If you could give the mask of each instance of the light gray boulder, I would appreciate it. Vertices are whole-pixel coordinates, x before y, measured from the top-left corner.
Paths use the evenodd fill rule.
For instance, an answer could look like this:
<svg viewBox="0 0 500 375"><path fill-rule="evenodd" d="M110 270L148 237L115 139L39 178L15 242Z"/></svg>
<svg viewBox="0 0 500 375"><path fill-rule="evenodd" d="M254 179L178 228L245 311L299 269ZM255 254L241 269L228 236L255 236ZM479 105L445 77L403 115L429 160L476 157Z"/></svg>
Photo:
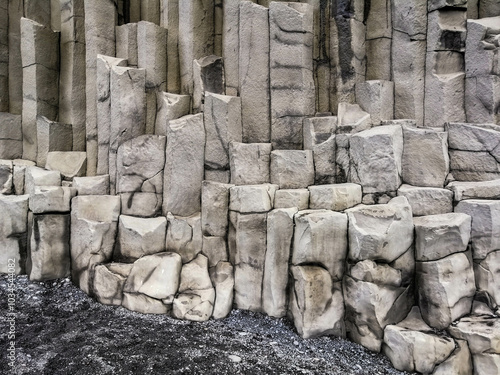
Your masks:
<svg viewBox="0 0 500 375"><path fill-rule="evenodd" d="M230 314L233 305L234 285L234 270L231 264L232 263L220 261L215 267L210 268L210 277L215 289L215 301L212 316L215 319L221 319L226 317Z"/></svg>
<svg viewBox="0 0 500 375"><path fill-rule="evenodd" d="M449 189L453 192L454 196L454 200L458 202L463 200L470 199L500 199L500 180L498 179L496 180L476 182L469 182L453 181L447 185L447 189Z"/></svg>
<svg viewBox="0 0 500 375"><path fill-rule="evenodd" d="M155 133L156 135L165 136L167 135L169 122L172 120L178 119L189 114L191 106L191 99L189 95L182 95L166 92L158 92L156 100L156 114Z"/></svg>
<svg viewBox="0 0 500 375"><path fill-rule="evenodd" d="M288 189L293 189L306 188L310 185L314 185L314 178L315 174L314 169L314 161L312 151L308 150L277 150L271 152L271 162L270 167L271 183L279 185L279 188Z"/></svg>
<svg viewBox="0 0 500 375"><path fill-rule="evenodd" d="M371 121L374 126L379 124L384 120L390 120L393 118L394 110L394 82L383 80L366 80L368 81L356 83L356 101L363 110L370 114Z"/></svg>
<svg viewBox="0 0 500 375"><path fill-rule="evenodd" d="M341 184L317 185L307 187L310 193L309 204L309 208L314 209L326 209L336 211L343 211L354 206L361 203L362 197L362 189L361 185L350 183L345 183Z"/></svg>
<svg viewBox="0 0 500 375"><path fill-rule="evenodd" d="M187 217L175 216L168 212L167 217L168 225L166 237L166 247L167 251L171 251L177 253L181 256L183 263L187 263L193 260L202 251L203 239L201 225L201 217L200 213Z"/></svg>
<svg viewBox="0 0 500 375"><path fill-rule="evenodd" d="M36 186L61 186L61 177L60 172L56 171L47 171L41 168L34 166L27 166L25 173L25 181L24 192L27 194L33 194Z"/></svg>
<svg viewBox="0 0 500 375"><path fill-rule="evenodd" d="M85 177L75 177L73 180L72 185L77 191L78 195L109 195L109 175L105 175Z"/></svg>
<svg viewBox="0 0 500 375"><path fill-rule="evenodd" d="M244 213L258 213L270 211L273 208L275 193L279 188L279 185L267 184L263 184L261 185L254 185L234 186L230 188L229 210Z"/></svg>
<svg viewBox="0 0 500 375"><path fill-rule="evenodd" d="M219 262L228 262L228 252L226 238L222 237L204 236L203 237L202 254L208 258L209 266L211 268L216 267Z"/></svg>
<svg viewBox="0 0 500 375"><path fill-rule="evenodd" d="M362 110L358 104L352 104L345 102L340 102L338 105L338 120L337 133L346 134L352 134L360 132L369 129L372 125L371 118L370 114Z"/></svg>
<svg viewBox="0 0 500 375"><path fill-rule="evenodd" d="M59 212L61 213L70 212L71 206L71 200L75 197L77 192L75 188L70 187L52 186L36 186L34 192L30 194L29 203L29 207L32 212L36 214Z"/></svg>
<svg viewBox="0 0 500 375"><path fill-rule="evenodd" d="M210 55L193 60L193 86L192 105L194 113L204 112L205 94L207 92L223 95L225 91L224 72L224 65L223 60L220 56Z"/></svg>
<svg viewBox="0 0 500 375"><path fill-rule="evenodd" d="M13 190L16 195L22 195L26 192L24 191L25 185L25 179L26 171L27 167L36 165L36 163L28 160L18 159L13 159Z"/></svg>
<svg viewBox="0 0 500 375"><path fill-rule="evenodd" d="M110 305L119 306L122 304L123 294L123 288L133 266L133 264L115 263L111 263L107 264L97 265L94 272L92 290L98 302L103 304Z"/></svg>
<svg viewBox="0 0 500 375"><path fill-rule="evenodd" d="M496 306L500 305L500 251L495 251L488 254L485 259L474 264L474 270L477 289L488 293Z"/></svg>
<svg viewBox="0 0 500 375"><path fill-rule="evenodd" d="M223 237L227 234L228 226L229 194L232 185L208 181L203 181L202 186L202 193L201 198L202 202L201 217L203 234L207 236L214 236Z"/></svg>
<svg viewBox="0 0 500 375"><path fill-rule="evenodd" d="M0 159L16 159L22 157L22 143L23 139L22 133L21 116L4 112L0 112Z"/></svg>
<svg viewBox="0 0 500 375"><path fill-rule="evenodd" d="M229 146L229 150L231 177L231 183L237 185L245 185L269 183L270 181L270 156L272 147L270 143L252 143L248 144L233 142L231 142Z"/></svg>
<svg viewBox="0 0 500 375"><path fill-rule="evenodd" d="M129 193L121 193L120 196L122 207L122 214L127 215L141 217L156 217L161 215L163 195L161 194L149 192L133 192Z"/></svg>
<svg viewBox="0 0 500 375"><path fill-rule="evenodd" d="M290 208L295 207L299 210L306 210L309 206L309 189L279 189L281 190L276 190L274 200L274 208Z"/></svg>
<svg viewBox="0 0 500 375"><path fill-rule="evenodd" d="M453 212L453 193L449 190L440 188L424 187L419 187L403 184L397 191L397 196L404 196L408 201L412 210L413 216L422 216L443 214Z"/></svg>

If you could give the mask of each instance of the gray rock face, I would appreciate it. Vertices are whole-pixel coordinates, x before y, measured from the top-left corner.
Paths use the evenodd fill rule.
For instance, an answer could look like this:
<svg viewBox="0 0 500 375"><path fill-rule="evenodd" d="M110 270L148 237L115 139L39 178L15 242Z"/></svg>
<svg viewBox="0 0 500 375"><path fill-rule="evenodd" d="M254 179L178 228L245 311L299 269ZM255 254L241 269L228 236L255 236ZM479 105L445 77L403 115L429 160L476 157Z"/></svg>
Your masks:
<svg viewBox="0 0 500 375"><path fill-rule="evenodd" d="M448 184L447 188L453 192L455 201L460 201L468 199L500 199L500 180L491 180L493 181L475 182L466 182L454 181Z"/></svg>
<svg viewBox="0 0 500 375"><path fill-rule="evenodd" d="M216 266L221 262L228 262L228 251L227 247L226 238L224 237L203 236L202 254L208 258L209 266L211 269Z"/></svg>
<svg viewBox="0 0 500 375"><path fill-rule="evenodd" d="M330 274L334 282L341 280L344 272L348 241L347 236L347 215L326 210L307 210L298 212L295 216L295 230L291 263L294 265L317 264L326 269Z"/></svg>
<svg viewBox="0 0 500 375"><path fill-rule="evenodd" d="M487 292L493 301L497 306L500 305L500 251L495 251L488 254L486 258L480 262L474 264L474 269L476 284L478 290Z"/></svg>
<svg viewBox="0 0 500 375"><path fill-rule="evenodd" d="M100 175L102 176L86 177L75 177L73 180L72 185L77 191L78 195L109 195L109 175Z"/></svg>
<svg viewBox="0 0 500 375"><path fill-rule="evenodd" d="M222 95L225 93L224 86L224 66L222 58L214 55L209 55L193 61L193 81L194 85L193 92L193 111L195 114L204 110L205 92L210 92Z"/></svg>
<svg viewBox="0 0 500 375"><path fill-rule="evenodd" d="M36 162L39 167L45 167L47 161L48 153L54 151L71 151L72 147L72 125L55 122L50 120L44 116L38 116L36 120L37 146L36 151L37 151Z"/></svg>
<svg viewBox="0 0 500 375"><path fill-rule="evenodd" d="M410 247L413 241L413 222L411 208L405 197L398 197L393 199L387 204L368 206L360 206L347 210L347 214L349 219L349 258L355 261L359 261L368 259L373 260L384 260L387 262L391 262L398 258Z"/></svg>
<svg viewBox="0 0 500 375"><path fill-rule="evenodd" d="M439 329L444 329L450 325L453 321L471 312L472 300L476 290L472 262L466 253L457 253L441 259L433 261L419 262L416 263L416 276L418 288L418 302L421 309L423 319L432 327Z"/></svg>
<svg viewBox="0 0 500 375"><path fill-rule="evenodd" d="M289 309L294 321L294 324L299 334L304 338L311 338L323 335L333 335L341 337L345 337L344 316L344 309L342 293L340 283L333 283L329 272L321 267L311 266L292 266L291 270L293 277L293 282L290 293L290 304Z"/></svg>
<svg viewBox="0 0 500 375"><path fill-rule="evenodd" d="M138 53L137 30L138 24L134 22L135 23L129 23L118 26L117 25L115 29L116 39L116 57L122 59L127 60L128 66L133 67L138 67Z"/></svg>
<svg viewBox="0 0 500 375"><path fill-rule="evenodd" d="M497 223L500 219L500 202L493 200L474 200L462 200L455 208L455 212L468 214L472 218L471 235L471 240L473 255L473 259L483 259L491 252L500 248L500 230Z"/></svg>
<svg viewBox="0 0 500 375"><path fill-rule="evenodd" d="M338 106L338 122L337 133L346 134L352 134L357 133L370 128L372 124L370 114L362 110L358 104L352 104L345 102L341 102Z"/></svg>
<svg viewBox="0 0 500 375"><path fill-rule="evenodd" d="M156 99L157 107L155 130L155 134L165 136L167 135L169 123L172 120L178 119L189 114L191 106L191 99L189 95L181 95L164 92L159 92Z"/></svg>
<svg viewBox="0 0 500 375"><path fill-rule="evenodd" d="M279 185L280 189L294 189L305 188L314 183L314 161L312 151L308 150L304 151L300 150L279 150L271 152L271 162L270 167L271 183Z"/></svg>
<svg viewBox="0 0 500 375"><path fill-rule="evenodd" d="M234 186L230 188L230 193L229 210L244 213L261 213L270 211L273 207L275 192L279 189L278 185L268 184L264 184L260 185L254 185Z"/></svg>
<svg viewBox="0 0 500 375"><path fill-rule="evenodd" d="M0 114L0 159L14 159L22 157L22 144L23 140L22 129L21 116L2 112ZM4 104L0 97L0 106ZM1 83L1 76L0 81Z"/></svg>
<svg viewBox="0 0 500 375"><path fill-rule="evenodd" d="M119 221L117 241L114 251L113 258L115 261L128 262L132 262L144 256L162 252L165 251L165 241L167 221L165 217L149 218L141 218L124 215L120 215Z"/></svg>
<svg viewBox="0 0 500 375"><path fill-rule="evenodd" d="M228 224L229 196L229 192L232 185L207 181L203 181L202 186L202 199L201 222L203 234L207 236L214 236L223 237L227 234Z"/></svg>
<svg viewBox="0 0 500 375"><path fill-rule="evenodd" d="M210 276L215 289L216 296L212 316L215 319L221 319L229 315L231 311L233 303L234 285L233 266L228 262L219 262L215 267L210 269Z"/></svg>
<svg viewBox="0 0 500 375"><path fill-rule="evenodd" d="M349 183L342 184L333 184L327 185L309 186L310 198L309 207L312 209L326 209L336 211L343 211L354 206L361 203L362 197L362 188L360 185Z"/></svg>
<svg viewBox="0 0 500 375"><path fill-rule="evenodd" d="M364 193L378 193L396 191L401 184L403 141L401 127L396 125L387 125L378 127L355 134L350 139L350 159L352 164L351 173L351 181L362 185Z"/></svg>
<svg viewBox="0 0 500 375"><path fill-rule="evenodd" d="M453 211L453 194L450 190L438 188L422 187L416 187L404 184L398 189L397 196L404 196L408 201L412 210L413 216L420 216L435 215L449 213Z"/></svg>
<svg viewBox="0 0 500 375"><path fill-rule="evenodd" d="M98 301L103 304L110 305L119 306L122 304L123 294L123 288L133 266L133 264L115 263L108 263L110 264L97 265L95 268L95 272L93 278L93 283L92 287L93 293Z"/></svg>
<svg viewBox="0 0 500 375"><path fill-rule="evenodd" d="M45 168L49 170L54 170L60 172L63 179L67 180L71 180L75 177L79 177L83 176L86 172L87 164L87 156L85 152L71 151L54 151L47 154L47 160Z"/></svg>
<svg viewBox="0 0 500 375"><path fill-rule="evenodd" d="M33 194L36 186L61 186L61 176L59 172L55 171L47 171L41 168L34 166L27 166L25 174L25 186L24 191L28 194Z"/></svg>
<svg viewBox="0 0 500 375"><path fill-rule="evenodd" d="M434 370L436 366L444 362L451 355L455 348L454 340L446 336L441 337L433 333L432 329L422 320L418 307L414 307L406 319L396 325L390 325L385 328L384 335L384 344L383 351L389 358L394 366L398 369L404 371L418 371L422 373L430 373Z"/></svg>
<svg viewBox="0 0 500 375"><path fill-rule="evenodd" d="M299 210L307 210L309 203L309 189L280 189L275 192L274 203L274 208L291 208L295 207Z"/></svg>
<svg viewBox="0 0 500 375"><path fill-rule="evenodd" d="M450 213L446 214L425 216L414 219L415 233L415 259L418 261L434 261L455 253L466 251L469 242L471 227L471 218L469 215L457 213Z"/></svg>
<svg viewBox="0 0 500 375"><path fill-rule="evenodd" d="M118 219L120 212L120 198L117 196L105 196L80 196L76 197L72 200L71 223L71 237L70 241L71 249L71 257L72 279L75 284L86 293L89 294L91 290L92 275L96 264L109 262L112 257L118 223Z"/></svg>
<svg viewBox="0 0 500 375"><path fill-rule="evenodd" d="M294 231L294 216L298 208L288 208L286 209L276 209L270 212L267 217L267 247L264 270L262 297L262 304L263 310L267 315L277 317L282 317L286 315L287 307L288 264Z"/></svg>
<svg viewBox="0 0 500 375"><path fill-rule="evenodd" d="M11 194L13 189L13 162L9 160L0 160L0 194Z"/></svg>
<svg viewBox="0 0 500 375"><path fill-rule="evenodd" d="M175 216L169 213L167 215L168 225L166 239L166 245L167 251L172 251L180 254L183 264L191 261L202 251L203 239L201 225L201 215L198 213L189 217L185 217Z"/></svg>
<svg viewBox="0 0 500 375"><path fill-rule="evenodd" d="M206 257L202 255L198 255L195 259L188 263L183 265L180 276L180 283L178 293L173 302L173 316L180 319L185 319L195 321L206 321L212 316L215 299L215 290L212 285L208 270L208 261Z"/></svg>
<svg viewBox="0 0 500 375"><path fill-rule="evenodd" d="M61 213L70 212L70 206L71 200L77 193L76 188L55 186L37 186L30 195L29 202L29 207L32 212L36 214L57 212Z"/></svg>
<svg viewBox="0 0 500 375"><path fill-rule="evenodd" d="M390 120L393 118L394 108L394 82L379 80L368 80L368 81L356 84L356 100L362 109L370 114L372 125L379 125L384 120Z"/></svg>
<svg viewBox="0 0 500 375"><path fill-rule="evenodd" d="M28 218L28 254L26 264L26 272L30 280L37 281L50 280L70 276L70 215L64 215L49 214L37 215L30 214Z"/></svg>
<svg viewBox="0 0 500 375"><path fill-rule="evenodd" d="M229 146L229 150L231 177L231 183L237 185L242 185L261 184L270 182L270 163L272 146L268 143L256 143L248 144L233 142L231 142Z"/></svg>

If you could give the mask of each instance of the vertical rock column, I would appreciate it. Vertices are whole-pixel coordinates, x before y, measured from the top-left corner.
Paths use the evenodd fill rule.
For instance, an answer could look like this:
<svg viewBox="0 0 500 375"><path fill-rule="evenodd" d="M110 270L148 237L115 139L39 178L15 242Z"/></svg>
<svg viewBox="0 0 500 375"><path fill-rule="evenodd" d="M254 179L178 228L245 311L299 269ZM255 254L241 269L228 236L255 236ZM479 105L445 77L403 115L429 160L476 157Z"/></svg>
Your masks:
<svg viewBox="0 0 500 375"><path fill-rule="evenodd" d="M113 0L84 0L85 24L86 62L86 129L87 175L91 176L96 174L97 166L98 141L97 136L97 55L100 54L111 56L115 56L115 28L117 17L115 5Z"/></svg>
<svg viewBox="0 0 500 375"><path fill-rule="evenodd" d="M8 0L0 0L0 112L8 112L9 108L9 84L8 80L9 72L9 36L8 29L9 23Z"/></svg>
<svg viewBox="0 0 500 375"><path fill-rule="evenodd" d="M116 38L115 42L116 50L116 57L119 58L126 59L128 67L137 67L138 63L137 29L138 25L137 23L129 23L115 27Z"/></svg>
<svg viewBox="0 0 500 375"><path fill-rule="evenodd" d="M275 2L270 4L269 13L270 35L270 81L271 103L271 140L275 149L302 149L302 123L305 116L314 115L315 109L315 84L314 86L312 51L313 45L313 9L309 4L291 3L281 3Z"/></svg>
<svg viewBox="0 0 500 375"><path fill-rule="evenodd" d="M193 60L198 59L213 54L214 38L214 0L179 0L179 38L178 42L180 69L181 93L191 95L193 92Z"/></svg>
<svg viewBox="0 0 500 375"><path fill-rule="evenodd" d="M86 48L85 43L85 31L84 0L62 0L60 5L61 13L61 39L60 43L61 55L59 105L59 121L73 125L73 149L76 151L85 151L86 147L86 126L85 122L86 108L86 99L85 94L86 80L85 61L84 57Z"/></svg>
<svg viewBox="0 0 500 375"><path fill-rule="evenodd" d="M427 50L426 63L424 121L425 126L442 126L445 122L454 121L458 122L465 121L464 92L465 75L464 70L464 60L467 8L463 4L458 6L434 9L429 3L429 9L427 31Z"/></svg>
<svg viewBox="0 0 500 375"><path fill-rule="evenodd" d="M112 66L127 66L127 60L101 55L97 55L97 124L98 146L97 175L109 174L109 152L111 123L111 90L110 79Z"/></svg>
<svg viewBox="0 0 500 375"><path fill-rule="evenodd" d="M383 0L372 0L371 3L366 21L366 55L367 59L366 66L366 80L391 80L391 55L392 33L392 20L391 1Z"/></svg>
<svg viewBox="0 0 500 375"><path fill-rule="evenodd" d="M180 82L179 59L178 43L179 37L179 0L160 0L160 25L168 30L167 41L167 59L168 63L167 68L167 91L170 93L180 93Z"/></svg>
<svg viewBox="0 0 500 375"><path fill-rule="evenodd" d="M167 30L150 22L142 21L138 23L137 32L138 60L138 67L145 69L146 73L146 134L154 134L156 115L156 96L157 92L166 90L167 86Z"/></svg>
<svg viewBox="0 0 500 375"><path fill-rule="evenodd" d="M110 90L111 96L111 122L109 148L109 161L110 191L112 195L115 194L116 180L116 157L119 146L125 142L140 135L144 135L145 129L145 70L115 66L111 68Z"/></svg>
<svg viewBox="0 0 500 375"><path fill-rule="evenodd" d="M59 33L55 33L49 28L29 19L21 18L21 49L23 72L23 97L22 114L23 142L23 159L36 160L37 154L37 116L42 115L51 120L56 120L58 112L59 84Z"/></svg>
<svg viewBox="0 0 500 375"><path fill-rule="evenodd" d="M266 143L270 141L270 103L269 80L269 32L268 9L262 6L254 4L249 1L243 1L240 6L240 18L247 21L239 23L239 86L242 110L242 125L243 143ZM233 69L233 65L230 60L229 70Z"/></svg>

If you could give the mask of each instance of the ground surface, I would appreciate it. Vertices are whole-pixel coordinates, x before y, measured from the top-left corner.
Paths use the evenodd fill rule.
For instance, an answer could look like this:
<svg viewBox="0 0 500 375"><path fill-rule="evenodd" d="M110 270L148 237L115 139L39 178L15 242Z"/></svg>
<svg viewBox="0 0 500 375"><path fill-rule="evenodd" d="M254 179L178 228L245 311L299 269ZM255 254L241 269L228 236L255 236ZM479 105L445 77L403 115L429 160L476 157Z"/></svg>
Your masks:
<svg viewBox="0 0 500 375"><path fill-rule="evenodd" d="M95 302L71 284L69 278L41 283L28 281L27 276L19 276L15 278L16 294L16 326L17 374L77 375L82 374L287 374L392 374L404 374L393 369L387 358L371 353L360 346L344 340L329 338L302 340L294 331L289 321L236 310L226 319L199 323L175 320L166 316L144 315L119 308L105 306ZM0 334L0 374L8 374L9 369L6 358L8 340L5 321L7 310L7 277L0 274L0 314L2 318Z"/></svg>

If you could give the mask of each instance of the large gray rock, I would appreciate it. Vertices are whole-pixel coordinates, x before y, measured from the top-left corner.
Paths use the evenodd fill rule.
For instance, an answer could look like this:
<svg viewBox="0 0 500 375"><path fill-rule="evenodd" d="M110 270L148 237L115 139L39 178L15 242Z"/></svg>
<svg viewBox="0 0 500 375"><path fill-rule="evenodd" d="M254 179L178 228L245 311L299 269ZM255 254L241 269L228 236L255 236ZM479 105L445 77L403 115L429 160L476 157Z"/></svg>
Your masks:
<svg viewBox="0 0 500 375"><path fill-rule="evenodd" d="M470 313L472 305L472 300L476 291L472 261L466 253L456 253L442 259L433 261L419 262L416 263L416 278L418 286L418 301L421 308L422 315L427 324L438 329L445 329L454 321L459 318Z"/></svg>
<svg viewBox="0 0 500 375"><path fill-rule="evenodd" d="M500 305L500 251L495 251L488 254L486 258L480 262L474 264L474 269L476 284L478 290L487 292L493 301L497 306Z"/></svg>
<svg viewBox="0 0 500 375"><path fill-rule="evenodd" d="M23 139L22 130L21 116L8 113L0 112L0 159L14 159L22 157L22 143ZM0 107L3 103L0 97ZM0 83L1 81L1 75L0 77Z"/></svg>
<svg viewBox="0 0 500 375"><path fill-rule="evenodd" d="M227 238L223 237L203 236L202 254L208 258L209 266L211 268L215 267L221 262L228 262L228 253L226 239Z"/></svg>
<svg viewBox="0 0 500 375"><path fill-rule="evenodd" d="M193 90L192 101L193 113L204 112L205 92L210 92L223 95L224 93L224 65L221 57L213 55L209 55L193 61Z"/></svg>
<svg viewBox="0 0 500 375"><path fill-rule="evenodd" d="M347 255L348 238L347 237L347 215L327 210L308 210L298 212L295 216L295 228L291 263L294 265L317 264L326 269L330 274L333 281L338 281L342 279L345 267L345 259Z"/></svg>
<svg viewBox="0 0 500 375"><path fill-rule="evenodd" d="M161 215L162 207L162 194L147 192L133 192L131 193L124 193L120 194L122 205L122 214L140 217L156 217Z"/></svg>
<svg viewBox="0 0 500 375"><path fill-rule="evenodd" d="M309 206L312 209L326 209L336 211L343 211L354 206L361 203L362 197L362 187L359 185L351 183L345 183L343 184L335 184L325 185L309 186L308 189L310 193Z"/></svg>
<svg viewBox="0 0 500 375"><path fill-rule="evenodd" d="M115 263L96 265L93 280L92 290L98 302L108 305L120 306L122 304L123 294L123 288L133 266L133 264Z"/></svg>
<svg viewBox="0 0 500 375"><path fill-rule="evenodd" d="M295 207L299 210L306 210L309 206L309 189L280 189L275 192L274 203L274 208L290 208Z"/></svg>
<svg viewBox="0 0 500 375"><path fill-rule="evenodd" d="M14 196L16 195L4 195L0 194L0 209L3 213L2 220L2 224L0 227L0 240L3 251L0 254L0 273L7 273L12 272L9 268L10 263L9 259L13 259L14 273L19 274L25 272L26 249L27 233L28 211L28 195Z"/></svg>
<svg viewBox="0 0 500 375"><path fill-rule="evenodd" d="M401 127L397 125L389 125L378 127L355 134L350 139L350 159L352 164L351 173L351 181L362 185L364 193L381 193L385 192L396 191L401 184L403 144L403 137Z"/></svg>
<svg viewBox="0 0 500 375"><path fill-rule="evenodd" d="M165 241L167 222L166 217L148 218L140 218L121 214L119 219L118 234L114 251L113 258L115 261L128 262L133 262L141 257L165 251Z"/></svg>
<svg viewBox="0 0 500 375"><path fill-rule="evenodd" d="M415 233L415 259L418 261L431 261L438 260L452 254L465 251L469 243L471 227L471 216L459 213L449 213L438 215L423 216L414 219Z"/></svg>
<svg viewBox="0 0 500 375"><path fill-rule="evenodd" d="M13 162L9 160L0 160L0 194L11 194L13 191Z"/></svg>
<svg viewBox="0 0 500 375"><path fill-rule="evenodd" d="M168 225L166 239L166 247L168 251L172 251L177 253L181 256L183 264L191 261L202 251L203 239L201 225L201 215L198 213L189 217L185 217L175 216L170 213L167 214Z"/></svg>
<svg viewBox="0 0 500 375"><path fill-rule="evenodd" d="M435 368L433 375L445 375L450 374L465 375L469 375L473 374L473 367L471 354L466 341L462 340L455 340L456 347L452 354L444 361Z"/></svg>
<svg viewBox="0 0 500 375"><path fill-rule="evenodd" d="M68 214L64 215L50 214L36 215L30 214L28 218L28 253L26 263L26 272L30 280L35 281L41 281L67 277L70 275L70 217Z"/></svg>
<svg viewBox="0 0 500 375"><path fill-rule="evenodd" d="M39 167L45 167L47 161L48 153L54 151L72 151L72 125L68 124L51 121L44 116L37 116L36 121L37 143L37 151L36 162Z"/></svg>
<svg viewBox="0 0 500 375"><path fill-rule="evenodd" d="M394 82L382 80L369 80L364 82L356 84L356 100L362 109L370 114L372 125L379 125L384 120L391 120L394 115Z"/></svg>
<svg viewBox="0 0 500 375"><path fill-rule="evenodd" d="M340 337L345 337L344 314L344 307L341 287L340 283L333 283L330 275L324 268L315 266L292 266L291 270L293 277L292 284L290 290L290 304L289 309L293 318L294 324L299 334L304 338L311 338L326 335L334 335Z"/></svg>
<svg viewBox="0 0 500 375"><path fill-rule="evenodd" d="M70 212L71 206L70 207L71 199L77 194L76 188L56 186L36 186L34 192L30 194L29 203L29 207L32 212L36 214L47 213L52 213L56 212L61 213Z"/></svg>
<svg viewBox="0 0 500 375"><path fill-rule="evenodd" d="M234 290L234 303L236 308L254 311L261 311L262 307L262 297L261 293L262 289L264 270L266 252L267 232L267 213L247 214L243 214L235 212L230 212L230 224L228 236L229 254L231 263L234 265L234 277L235 281Z"/></svg>
<svg viewBox="0 0 500 375"><path fill-rule="evenodd" d="M402 371L418 371L422 373L430 373L434 370L436 366L442 363L449 358L455 348L454 340L449 337L436 335L431 328L422 319L418 307L414 307L405 319L396 325L390 325L385 328L384 335L384 345L383 350L384 354L388 356L394 367Z"/></svg>
<svg viewBox="0 0 500 375"><path fill-rule="evenodd" d="M229 196L229 192L232 185L207 181L203 181L202 186L202 194L201 198L202 202L201 218L203 234L207 236L214 236L223 237L227 234L228 224Z"/></svg>
<svg viewBox="0 0 500 375"><path fill-rule="evenodd" d="M268 214L267 221L267 247L264 270L262 297L262 304L263 310L267 315L275 317L282 317L286 315L287 307L287 290L290 252L294 233L294 216L298 208L288 208L286 209L275 209Z"/></svg>
<svg viewBox="0 0 500 375"><path fill-rule="evenodd" d="M260 213L270 211L273 207L275 192L279 189L278 185L268 184L264 184L260 185L254 185L234 186L230 188L230 193L229 210L244 213Z"/></svg>
<svg viewBox="0 0 500 375"><path fill-rule="evenodd" d="M180 283L178 293L173 302L173 316L180 319L185 319L195 321L206 321L212 316L216 295L210 279L208 268L208 261L206 257L200 254L195 259L188 263L183 265L180 276Z"/></svg>
<svg viewBox="0 0 500 375"><path fill-rule="evenodd" d="M34 166L27 166L25 174L25 185L24 190L26 194L33 194L36 186L61 186L61 174L57 171L47 171L41 168Z"/></svg>
<svg viewBox="0 0 500 375"><path fill-rule="evenodd" d="M411 245L413 241L413 221L411 208L405 197L398 197L393 199L387 204L368 206L359 206L346 211L349 219L349 259L356 261L369 259L374 260L383 260L391 262L400 257Z"/></svg>
<svg viewBox="0 0 500 375"><path fill-rule="evenodd" d="M455 212L468 214L472 218L471 237L472 250L474 259L483 259L491 252L500 248L500 228L499 224L500 216L500 202L493 200L484 200L474 199L461 201L455 208Z"/></svg>
<svg viewBox="0 0 500 375"><path fill-rule="evenodd" d="M371 118L370 114L362 110L358 104L351 104L347 102L341 102L338 106L338 122L337 133L344 134L352 134L360 132L368 129L372 126Z"/></svg>
<svg viewBox="0 0 500 375"><path fill-rule="evenodd" d="M216 296L212 316L215 319L220 319L224 318L230 314L233 305L234 281L233 266L228 262L219 262L215 267L210 269L210 276L215 289Z"/></svg>
<svg viewBox="0 0 500 375"><path fill-rule="evenodd" d="M271 152L271 162L270 167L271 183L279 185L280 188L287 189L295 189L304 188L314 184L314 178L315 174L314 169L314 161L312 151L308 150L277 150Z"/></svg>
<svg viewBox="0 0 500 375"><path fill-rule="evenodd" d="M23 195L25 186L25 179L26 171L27 167L36 165L36 163L28 160L14 159L13 162L13 190L16 195ZM59 178L60 181L60 175Z"/></svg>
<svg viewBox="0 0 500 375"><path fill-rule="evenodd" d="M413 216L422 216L442 214L453 212L453 193L449 190L440 188L422 187L416 187L404 184L398 189L397 196L404 196L408 201L412 210Z"/></svg>
<svg viewBox="0 0 500 375"><path fill-rule="evenodd" d="M160 26L164 27L168 29L167 42L167 84L168 92L176 93L180 93L180 74L178 45L179 35L179 0L161 0L160 5Z"/></svg>
<svg viewBox="0 0 500 375"><path fill-rule="evenodd" d="M77 191L78 195L109 195L109 175L99 175L101 176L79 177L75 177L73 180L72 185Z"/></svg>
<svg viewBox="0 0 500 375"><path fill-rule="evenodd" d="M138 54L137 35L137 31L138 23L130 21L132 23L129 23L118 26L115 27L116 41L116 57L122 59L127 60L127 65L131 67L137 67L138 63ZM133 7L132 5L129 6Z"/></svg>
<svg viewBox="0 0 500 375"><path fill-rule="evenodd" d="M175 215L184 216L190 216L201 210L201 186L204 174L204 156L205 134L202 114L184 116L179 119L170 121L168 129L164 175L164 184L163 213L165 216L169 212Z"/></svg>
<svg viewBox="0 0 500 375"><path fill-rule="evenodd" d="M270 182L270 167L271 151L272 147L270 143L256 143L248 144L233 142L231 142L229 146L229 150L231 177L231 183L237 185L261 184Z"/></svg>
<svg viewBox="0 0 500 375"><path fill-rule="evenodd" d="M426 187L443 187L446 178L449 172L449 163L447 133L428 129L420 129L408 127L403 127L403 135L402 178L404 182L410 185ZM425 154L421 151L425 149Z"/></svg>
<svg viewBox="0 0 500 375"><path fill-rule="evenodd" d="M91 290L92 275L95 265L108 262L111 260L117 232L118 219L120 212L120 198L117 196L105 196L78 196L72 199L71 224L71 237L70 241L71 249L71 257L72 279L75 284L81 289L88 294Z"/></svg>
<svg viewBox="0 0 500 375"><path fill-rule="evenodd" d="M71 180L75 177L79 177L84 176L86 172L87 162L87 157L85 152L71 151L65 151L60 152L58 151L54 151L47 154L47 161L45 167L48 170L60 171L62 178L66 180Z"/></svg>
<svg viewBox="0 0 500 375"><path fill-rule="evenodd" d="M156 99L157 107L155 130L155 134L165 136L167 135L169 123L172 120L178 119L189 114L191 106L191 99L189 95L181 95L164 92L159 92Z"/></svg>
<svg viewBox="0 0 500 375"><path fill-rule="evenodd" d="M468 182L454 181L447 185L447 189L449 189L453 192L455 201L460 201L468 199L500 199L500 180L490 180L492 181L474 182Z"/></svg>

